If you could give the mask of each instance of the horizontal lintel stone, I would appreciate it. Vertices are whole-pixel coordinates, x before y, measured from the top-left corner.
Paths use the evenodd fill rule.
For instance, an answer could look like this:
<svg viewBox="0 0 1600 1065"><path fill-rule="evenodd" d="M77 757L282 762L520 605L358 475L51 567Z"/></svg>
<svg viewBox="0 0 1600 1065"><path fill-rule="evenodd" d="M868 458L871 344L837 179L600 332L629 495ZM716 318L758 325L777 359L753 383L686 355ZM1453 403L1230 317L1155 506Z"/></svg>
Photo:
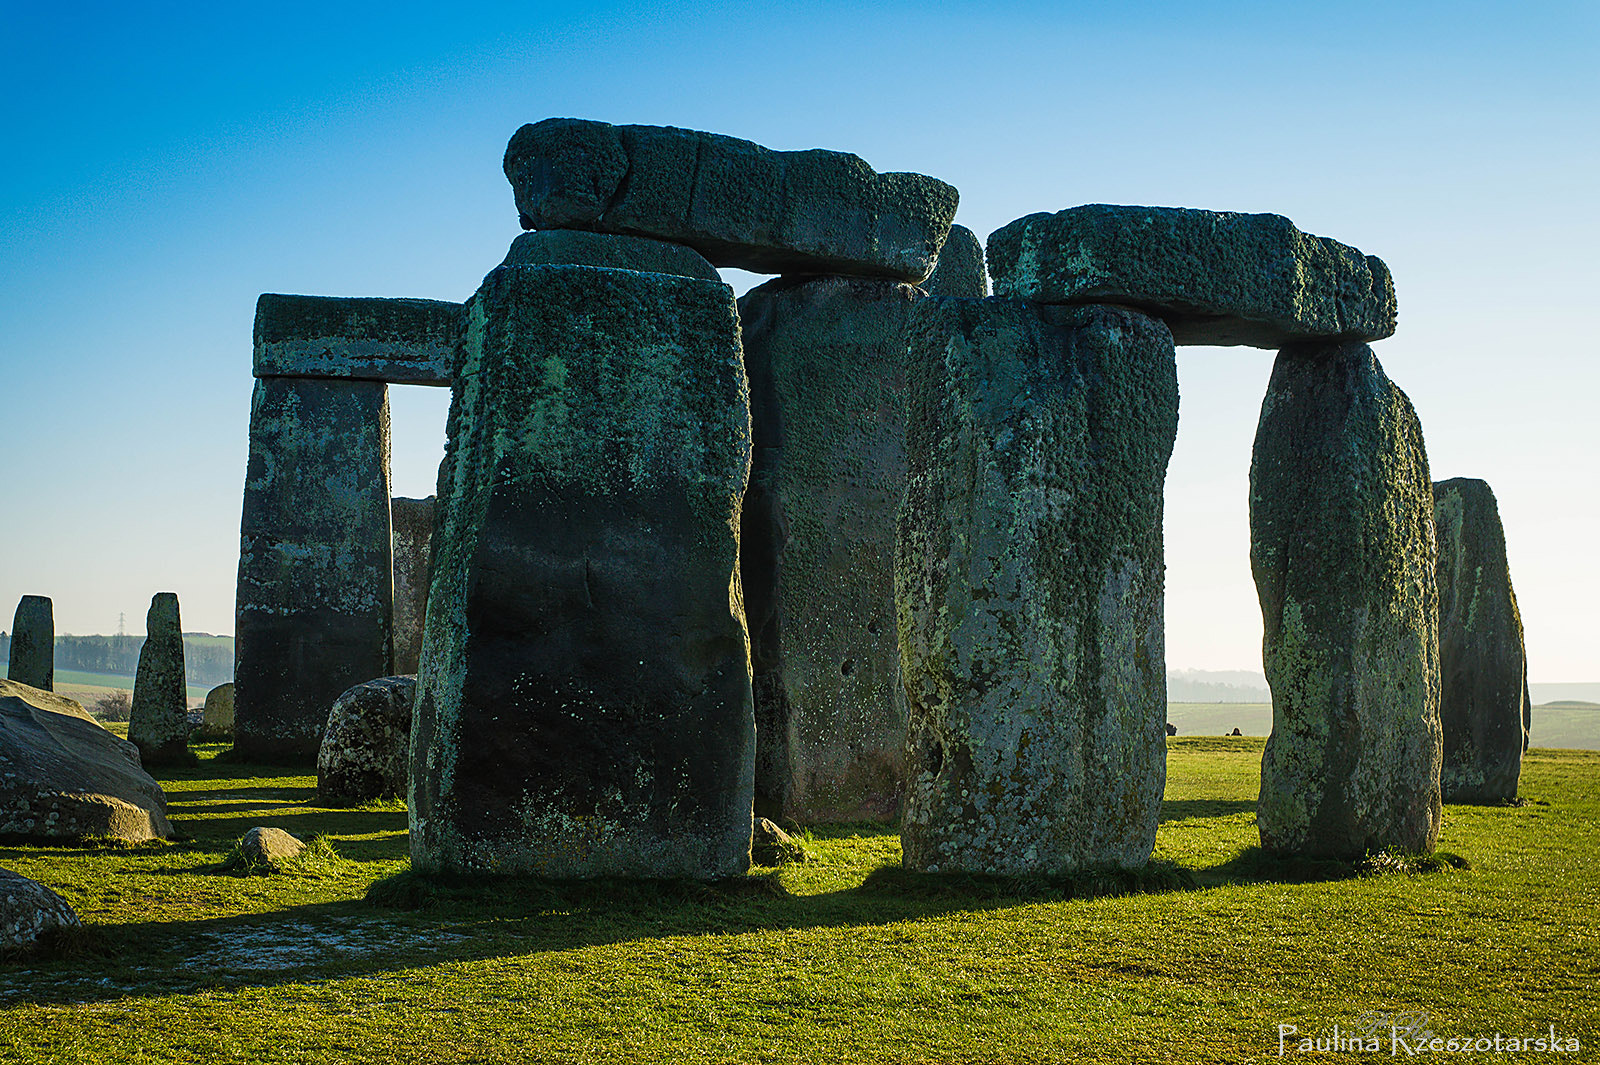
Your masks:
<svg viewBox="0 0 1600 1065"><path fill-rule="evenodd" d="M378 380L398 384L449 385L463 304L423 299L303 296L267 293L258 299L254 330L254 375Z"/></svg>

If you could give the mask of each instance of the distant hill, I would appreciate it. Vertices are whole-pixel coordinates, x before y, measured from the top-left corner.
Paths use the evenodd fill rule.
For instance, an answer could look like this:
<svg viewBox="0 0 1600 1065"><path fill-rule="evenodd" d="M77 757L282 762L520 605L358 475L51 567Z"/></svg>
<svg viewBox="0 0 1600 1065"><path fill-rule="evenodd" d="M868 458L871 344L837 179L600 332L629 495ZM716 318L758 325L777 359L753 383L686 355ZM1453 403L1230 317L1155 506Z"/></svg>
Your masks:
<svg viewBox="0 0 1600 1065"><path fill-rule="evenodd" d="M1548 703L1574 701L1593 703L1600 703L1600 683L1530 683L1529 688L1530 698L1535 706Z"/></svg>
<svg viewBox="0 0 1600 1065"><path fill-rule="evenodd" d="M1246 671L1171 670L1167 673L1168 702L1199 703L1270 703L1269 689L1263 674Z"/></svg>
<svg viewBox="0 0 1600 1065"><path fill-rule="evenodd" d="M56 637L54 656L56 670L132 677L137 672L138 658L144 642L143 636L61 635ZM234 670L234 641L232 636L217 636L207 633L183 633L186 680L189 685L205 688L232 681ZM0 633L0 662L8 662L11 639L9 634Z"/></svg>

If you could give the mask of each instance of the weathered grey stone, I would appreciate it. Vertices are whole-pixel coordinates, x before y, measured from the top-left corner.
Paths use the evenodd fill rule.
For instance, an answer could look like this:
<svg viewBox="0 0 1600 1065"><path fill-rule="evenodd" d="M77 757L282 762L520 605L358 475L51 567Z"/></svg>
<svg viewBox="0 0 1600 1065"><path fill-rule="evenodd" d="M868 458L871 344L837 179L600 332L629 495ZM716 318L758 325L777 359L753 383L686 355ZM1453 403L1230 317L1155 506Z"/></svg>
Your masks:
<svg viewBox="0 0 1600 1065"><path fill-rule="evenodd" d="M523 233L514 240L502 265L579 265L662 273L714 281L721 280L716 268L700 253L684 245L640 237L562 229L549 229Z"/></svg>
<svg viewBox="0 0 1600 1065"><path fill-rule="evenodd" d="M753 826L751 850L753 863L762 866L777 866L808 860L804 848L792 837L766 817L755 817Z"/></svg>
<svg viewBox="0 0 1600 1065"><path fill-rule="evenodd" d="M1442 796L1444 802L1497 802L1516 799L1525 735L1526 664L1522 623L1509 572L1504 534L1494 494L1485 481L1459 477L1432 485L1438 552L1436 572L1439 598L1440 717L1443 731Z"/></svg>
<svg viewBox="0 0 1600 1065"><path fill-rule="evenodd" d="M908 704L908 784L902 828L903 864L922 871L1054 876L1094 866L1143 867L1152 853L1165 779L1162 486L1178 423L1175 354L1168 329L1157 320L1124 308L1039 306L1006 300L930 300L920 303L911 318L909 370L913 396L907 430L908 484L897 531L896 586L901 665Z"/></svg>
<svg viewBox="0 0 1600 1065"><path fill-rule="evenodd" d="M315 762L329 706L346 689L371 677L391 675L392 565L387 387L379 382L269 378L257 380L252 403L249 461L244 492L236 614L236 751L246 758L307 764Z"/></svg>
<svg viewBox="0 0 1600 1065"><path fill-rule="evenodd" d="M289 861L303 852L306 844L295 836L279 828L264 826L256 826L247 831L238 842L238 860L244 871L267 873L281 872Z"/></svg>
<svg viewBox="0 0 1600 1065"><path fill-rule="evenodd" d="M1383 261L1330 239L1302 233L1283 216L1097 204L1022 217L989 236L988 261L997 294L1050 303L1118 303L1142 308L1167 322L1177 344L1244 345L1273 348L1302 339L1347 337L1370 341L1388 337L1395 331L1396 301L1391 275Z"/></svg>
<svg viewBox="0 0 1600 1065"><path fill-rule="evenodd" d="M277 376L360 379L419 385L449 385L462 308L460 303L418 299L356 298L267 294L259 296L254 329L254 372L257 377Z"/></svg>
<svg viewBox="0 0 1600 1065"><path fill-rule="evenodd" d="M228 682L212 688L206 696L202 714L202 737L209 739L232 739L234 732L234 682Z"/></svg>
<svg viewBox="0 0 1600 1065"><path fill-rule="evenodd" d="M8 662L8 679L36 688L48 691L53 690L53 655L54 649L53 604L49 597L25 594L20 600L14 616Z"/></svg>
<svg viewBox="0 0 1600 1065"><path fill-rule="evenodd" d="M166 816L166 800L161 788L141 767L138 749L104 729L75 701L10 681L0 681L0 841L58 841L110 837L132 842L171 837L172 830Z"/></svg>
<svg viewBox="0 0 1600 1065"><path fill-rule="evenodd" d="M816 278L797 284L785 278L754 289L738 301L749 382L756 451L741 522L741 572L751 637L757 724L756 804L759 814L806 823L897 819L903 789L905 720L895 633L893 569L894 524L905 482L904 421L906 322L922 292L907 283L866 279Z"/></svg>
<svg viewBox="0 0 1600 1065"><path fill-rule="evenodd" d="M928 276L957 210L956 189L927 175L877 172L853 154L821 150L779 152L733 137L667 127L623 126L573 119L551 119L519 128L509 143L503 164L525 229L578 229L643 236L691 246L715 264L769 273L867 275L919 282Z"/></svg>
<svg viewBox="0 0 1600 1065"><path fill-rule="evenodd" d="M136 675L129 721L129 739L139 750L143 765L193 765L198 761L188 748L187 688L178 598L174 592L161 592L154 595L147 615L145 642L142 646Z"/></svg>
<svg viewBox="0 0 1600 1065"><path fill-rule="evenodd" d="M431 570L431 554L435 499L430 496L422 499L397 497L391 500L392 548L394 573L393 612L394 668L401 675L414 674L419 661Z"/></svg>
<svg viewBox="0 0 1600 1065"><path fill-rule="evenodd" d="M1389 381L1369 346L1352 341L1287 346L1277 358L1262 408L1251 469L1251 561L1264 621L1264 664L1273 699L1273 728L1265 749L1257 818L1263 847L1270 852L1347 859L1378 850L1432 851L1439 829L1441 741L1432 487L1420 424L1406 395Z"/></svg>
<svg viewBox="0 0 1600 1065"><path fill-rule="evenodd" d="M984 298L990 294L982 243L970 229L960 225L952 225L938 258L934 271L922 285L929 294L946 298Z"/></svg>
<svg viewBox="0 0 1600 1065"><path fill-rule="evenodd" d="M43 884L8 870L0 869L0 956L24 954L34 950L50 935L63 929L81 927L79 918L64 898Z"/></svg>
<svg viewBox="0 0 1600 1065"><path fill-rule="evenodd" d="M748 650L739 582L737 522L750 457L748 400L732 291L699 279L575 266L519 266L493 270L471 303L441 472L434 565L411 746L410 837L414 869L518 872L549 876L715 877L742 873L749 864L754 738Z"/></svg>
<svg viewBox="0 0 1600 1065"><path fill-rule="evenodd" d="M318 798L331 805L351 805L378 799L405 798L407 791L409 740L416 683L414 676L392 676L369 681L346 690L334 703L329 715L318 758Z"/></svg>

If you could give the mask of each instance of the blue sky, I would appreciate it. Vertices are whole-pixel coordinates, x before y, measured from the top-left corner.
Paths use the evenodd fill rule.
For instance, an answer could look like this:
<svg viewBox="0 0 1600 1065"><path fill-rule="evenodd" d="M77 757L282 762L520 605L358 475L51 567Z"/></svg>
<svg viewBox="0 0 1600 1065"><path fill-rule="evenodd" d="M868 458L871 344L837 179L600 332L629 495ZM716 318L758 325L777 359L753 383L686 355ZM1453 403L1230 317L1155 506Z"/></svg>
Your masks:
<svg viewBox="0 0 1600 1065"><path fill-rule="evenodd" d="M0 0L0 234L0 611L29 591L54 596L58 632L139 631L152 592L179 591L186 628L230 633L250 385L250 323L260 291L467 298L519 230L500 155L517 125L556 114L717 130L783 149L818 146L858 152L880 170L922 170L962 190L960 220L983 236L1019 215L1097 201L1275 212L1388 260L1400 291L1400 331L1376 350L1422 415L1435 477L1483 476L1499 494L1535 681L1596 680L1600 450L1593 418L1600 373L1591 315L1600 281L1596 263L1600 8L1593 4L883 4L309 5L82 5L55 9ZM1180 668L1258 668L1260 624L1247 564L1246 475L1270 352L1181 349L1181 429L1168 488L1168 663ZM427 495L442 446L445 393L393 389L397 491Z"/></svg>

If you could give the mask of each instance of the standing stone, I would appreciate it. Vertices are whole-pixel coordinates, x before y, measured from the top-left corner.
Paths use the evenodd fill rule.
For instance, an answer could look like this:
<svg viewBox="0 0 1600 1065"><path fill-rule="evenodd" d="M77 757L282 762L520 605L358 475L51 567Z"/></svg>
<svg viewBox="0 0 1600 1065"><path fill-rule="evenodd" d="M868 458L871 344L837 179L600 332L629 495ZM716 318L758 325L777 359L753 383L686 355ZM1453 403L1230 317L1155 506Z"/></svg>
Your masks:
<svg viewBox="0 0 1600 1065"><path fill-rule="evenodd" d="M329 707L338 695L356 683L391 673L392 556L390 523L389 418L386 384L371 381L265 378L257 380L252 401L249 459L244 494L236 614L236 752L247 759L314 765Z"/></svg>
<svg viewBox="0 0 1600 1065"><path fill-rule="evenodd" d="M232 739L234 734L234 682L227 682L211 689L206 697L202 713L202 735L209 739Z"/></svg>
<svg viewBox="0 0 1600 1065"><path fill-rule="evenodd" d="M1443 732L1442 797L1445 802L1498 802L1516 799L1525 735L1526 666L1522 623L1509 575L1504 534L1494 493L1483 480L1459 478L1433 484L1433 498L1438 547L1437 580L1439 599L1440 715Z"/></svg>
<svg viewBox="0 0 1600 1065"><path fill-rule="evenodd" d="M1264 664L1273 699L1273 728L1265 749L1257 817L1263 846L1268 852L1350 860L1377 850L1432 851L1439 830L1441 746L1433 498L1421 426L1406 395L1389 381L1369 346L1351 341L1290 345L1277 358L1262 409L1251 468L1251 561L1264 621Z"/></svg>
<svg viewBox="0 0 1600 1065"><path fill-rule="evenodd" d="M393 579L393 611L394 667L398 674L414 674L419 660L431 570L431 554L435 499L431 496L421 499L397 497L391 500Z"/></svg>
<svg viewBox="0 0 1600 1065"><path fill-rule="evenodd" d="M1055 876L1096 865L1141 868L1152 853L1165 779L1162 508L1164 475L1176 434L1178 399L1174 347L1165 325L1138 312L1108 307L1065 308L992 300L927 300L914 311L911 323L912 406L907 432L909 481L897 531L896 578L901 663L908 704L909 780L901 835L906 867L929 871Z"/></svg>
<svg viewBox="0 0 1600 1065"><path fill-rule="evenodd" d="M663 273L721 281L716 268L703 256L688 246L640 237L559 229L523 233L514 240L502 265L582 265Z"/></svg>
<svg viewBox="0 0 1600 1065"><path fill-rule="evenodd" d="M46 691L53 691L53 655L54 649L53 604L51 598L35 595L23 595L15 612L9 655L7 679Z"/></svg>
<svg viewBox="0 0 1600 1065"><path fill-rule="evenodd" d="M154 596L147 614L146 637L140 653L131 705L128 739L139 749L142 764L146 766L165 765L194 765L197 760L188 748L187 688L178 598L174 592L161 592Z"/></svg>
<svg viewBox="0 0 1600 1065"><path fill-rule="evenodd" d="M318 799L332 805L351 805L378 799L404 798L407 790L407 770L412 713L416 685L414 676L392 676L362 683L343 693L331 708L318 757Z"/></svg>
<svg viewBox="0 0 1600 1065"><path fill-rule="evenodd" d="M750 861L754 730L748 652L738 571L738 522L751 451L748 400L733 292L719 283L659 274L573 266L514 266L491 271L471 303L440 480L434 565L412 734L409 808L413 867L421 871L494 871L558 877L622 876L707 878L742 874Z"/></svg>
<svg viewBox="0 0 1600 1065"><path fill-rule="evenodd" d="M756 804L763 816L799 822L889 820L897 816L903 789L905 718L899 680L893 581L894 524L905 482L904 417L906 322L921 292L909 283L821 277L797 283L785 278L754 289L739 301L756 449L740 530L743 585L751 634L757 723Z"/></svg>
<svg viewBox="0 0 1600 1065"><path fill-rule="evenodd" d="M990 295L982 243L971 230L961 225L952 225L948 236L941 250L934 270L922 287L931 295L949 298L982 298Z"/></svg>

